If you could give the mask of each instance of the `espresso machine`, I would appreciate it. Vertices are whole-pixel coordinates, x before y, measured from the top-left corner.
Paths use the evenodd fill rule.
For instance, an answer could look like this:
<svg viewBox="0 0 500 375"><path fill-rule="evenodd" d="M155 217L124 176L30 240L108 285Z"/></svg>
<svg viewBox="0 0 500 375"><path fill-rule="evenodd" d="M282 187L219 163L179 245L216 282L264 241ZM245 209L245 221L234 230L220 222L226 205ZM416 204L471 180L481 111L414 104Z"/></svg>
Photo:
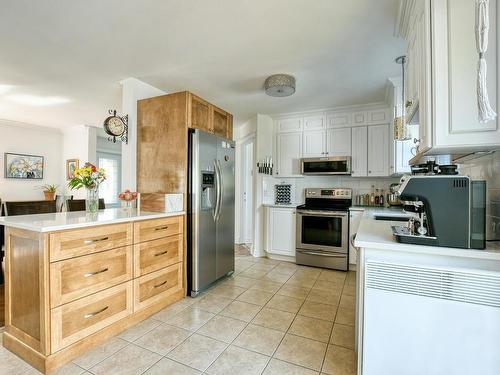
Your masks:
<svg viewBox="0 0 500 375"><path fill-rule="evenodd" d="M398 242L412 244L461 248L485 249L486 207L486 181L471 181L468 176L445 175L416 176L403 176L398 191L399 196L405 212L410 213L412 217L405 226L392 226L394 236Z"/></svg>

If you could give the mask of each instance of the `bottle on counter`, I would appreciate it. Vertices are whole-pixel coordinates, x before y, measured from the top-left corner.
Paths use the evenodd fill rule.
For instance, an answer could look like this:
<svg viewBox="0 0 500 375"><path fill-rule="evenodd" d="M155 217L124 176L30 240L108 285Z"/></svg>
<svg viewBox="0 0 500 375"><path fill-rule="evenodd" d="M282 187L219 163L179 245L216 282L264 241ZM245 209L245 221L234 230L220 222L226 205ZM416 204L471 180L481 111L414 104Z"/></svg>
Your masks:
<svg viewBox="0 0 500 375"><path fill-rule="evenodd" d="M365 195L364 204L365 205L367 206L370 205L370 195L368 193Z"/></svg>
<svg viewBox="0 0 500 375"><path fill-rule="evenodd" d="M374 198L375 204L377 207L380 203L380 200L379 189L376 189L375 197Z"/></svg>
<svg viewBox="0 0 500 375"><path fill-rule="evenodd" d="M380 206L384 206L384 191L382 188L380 196L379 201Z"/></svg>
<svg viewBox="0 0 500 375"><path fill-rule="evenodd" d="M375 204L375 189L373 184L372 186L372 190L369 200L369 204L370 206L374 206Z"/></svg>

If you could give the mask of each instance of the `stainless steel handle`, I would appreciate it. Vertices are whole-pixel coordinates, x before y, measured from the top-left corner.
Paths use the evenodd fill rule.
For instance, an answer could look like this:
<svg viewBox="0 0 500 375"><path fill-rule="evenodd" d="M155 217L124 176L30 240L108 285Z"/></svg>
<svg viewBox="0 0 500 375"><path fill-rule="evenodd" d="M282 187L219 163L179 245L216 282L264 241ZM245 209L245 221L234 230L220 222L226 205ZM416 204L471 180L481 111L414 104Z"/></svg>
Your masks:
<svg viewBox="0 0 500 375"><path fill-rule="evenodd" d="M322 253L313 252L299 251L303 254L319 256L331 257L338 258L342 258L346 257L346 254L330 254L322 252Z"/></svg>
<svg viewBox="0 0 500 375"><path fill-rule="evenodd" d="M154 288L158 288L166 284L167 282L167 280L165 280L165 281L159 284L155 285L154 284Z"/></svg>
<svg viewBox="0 0 500 375"><path fill-rule="evenodd" d="M108 268L104 268L104 269L94 272L90 273L86 273L85 272L84 277L88 277L100 274L108 271L109 270Z"/></svg>
<svg viewBox="0 0 500 375"><path fill-rule="evenodd" d="M87 319L95 316L105 311L110 307L107 306L102 309L92 313L86 314L84 316L85 319Z"/></svg>
<svg viewBox="0 0 500 375"><path fill-rule="evenodd" d="M155 257L163 255L168 253L168 250L158 253L154 254Z"/></svg>
<svg viewBox="0 0 500 375"><path fill-rule="evenodd" d="M102 241L108 240L110 238L106 236L106 237L99 238L95 239L88 240L84 240L84 244L90 244Z"/></svg>
<svg viewBox="0 0 500 375"><path fill-rule="evenodd" d="M222 177L220 169L220 164L218 160L215 160L214 163L216 175L216 194L217 198L216 205L216 210L214 215L214 219L216 222L219 221L221 210L222 204L222 200L223 184Z"/></svg>
<svg viewBox="0 0 500 375"><path fill-rule="evenodd" d="M164 230L168 229L168 226L161 226L163 227L158 227L153 230L157 231L160 230Z"/></svg>
<svg viewBox="0 0 500 375"><path fill-rule="evenodd" d="M324 216L337 218L341 218L348 217L348 213L335 213L322 211L308 210L301 210L296 212L300 215L309 216Z"/></svg>

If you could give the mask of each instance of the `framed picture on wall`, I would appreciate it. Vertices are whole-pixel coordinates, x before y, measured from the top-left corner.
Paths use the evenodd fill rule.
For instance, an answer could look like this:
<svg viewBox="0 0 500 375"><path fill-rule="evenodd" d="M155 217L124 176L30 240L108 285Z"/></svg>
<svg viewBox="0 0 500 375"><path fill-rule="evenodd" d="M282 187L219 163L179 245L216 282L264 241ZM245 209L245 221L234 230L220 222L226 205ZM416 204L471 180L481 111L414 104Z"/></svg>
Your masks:
<svg viewBox="0 0 500 375"><path fill-rule="evenodd" d="M75 170L79 168L79 159L69 159L67 160L66 161L66 176L67 180L73 179Z"/></svg>
<svg viewBox="0 0 500 375"><path fill-rule="evenodd" d="M4 153L4 178L23 179L43 179L44 165L44 160L43 156L30 155L13 153Z"/></svg>

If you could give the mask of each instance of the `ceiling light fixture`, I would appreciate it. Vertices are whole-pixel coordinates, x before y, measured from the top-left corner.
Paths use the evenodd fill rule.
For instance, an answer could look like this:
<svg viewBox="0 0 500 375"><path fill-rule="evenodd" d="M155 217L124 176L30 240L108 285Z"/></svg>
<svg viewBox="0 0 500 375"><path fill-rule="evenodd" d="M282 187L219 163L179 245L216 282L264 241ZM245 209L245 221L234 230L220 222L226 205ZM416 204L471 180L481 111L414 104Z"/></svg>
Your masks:
<svg viewBox="0 0 500 375"><path fill-rule="evenodd" d="M52 97L47 96L47 97L31 95L9 95L7 98L10 100L21 104L35 106L47 106L67 103L67 102L71 101L67 98L54 96Z"/></svg>
<svg viewBox="0 0 500 375"><path fill-rule="evenodd" d="M267 95L275 97L284 97L289 96L295 93L295 88L296 84L295 77L287 74L276 74L270 76L266 79L264 84L265 90Z"/></svg>

